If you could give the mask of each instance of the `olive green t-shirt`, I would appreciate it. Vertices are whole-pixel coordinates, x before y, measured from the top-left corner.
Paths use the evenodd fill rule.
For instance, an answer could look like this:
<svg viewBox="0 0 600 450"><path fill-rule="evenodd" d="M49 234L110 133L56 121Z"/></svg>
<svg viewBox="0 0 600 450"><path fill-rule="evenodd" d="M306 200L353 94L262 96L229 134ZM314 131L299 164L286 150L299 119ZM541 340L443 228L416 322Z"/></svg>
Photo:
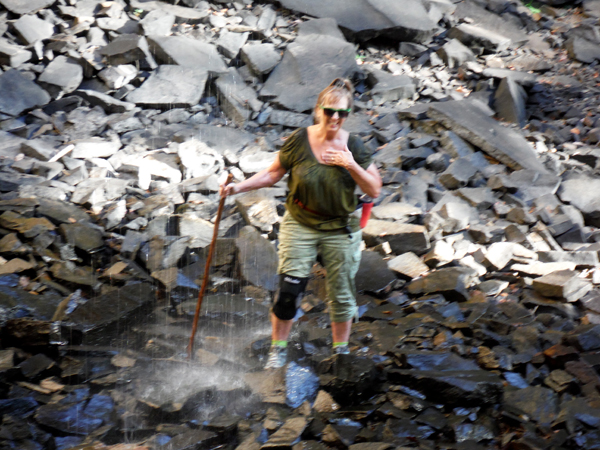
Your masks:
<svg viewBox="0 0 600 450"><path fill-rule="evenodd" d="M355 211L357 204L355 192L356 183L346 169L338 166L331 166L319 163L311 149L306 128L300 128L290 135L279 153L280 164L289 172L288 186L289 192L286 202L286 207L290 214L300 223L315 229L325 231L341 230L348 226L354 232L360 230L359 219L349 215ZM348 141L348 148L353 155L354 159L362 168L367 169L372 161L372 156L358 137L350 135Z"/></svg>

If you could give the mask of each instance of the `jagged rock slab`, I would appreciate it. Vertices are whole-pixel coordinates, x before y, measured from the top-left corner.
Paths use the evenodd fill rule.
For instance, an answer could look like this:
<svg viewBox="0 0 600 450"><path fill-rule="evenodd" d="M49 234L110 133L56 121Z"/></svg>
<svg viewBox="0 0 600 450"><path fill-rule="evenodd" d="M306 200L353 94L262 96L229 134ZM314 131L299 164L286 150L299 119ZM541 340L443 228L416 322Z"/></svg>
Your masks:
<svg viewBox="0 0 600 450"><path fill-rule="evenodd" d="M260 76L271 72L281 59L281 53L275 48L274 44L266 43L264 44L246 45L241 48L241 58L250 68L255 75Z"/></svg>
<svg viewBox="0 0 600 450"><path fill-rule="evenodd" d="M35 83L21 74L18 70L12 69L0 75L0 113L16 116L25 111L47 104L50 100L50 95Z"/></svg>
<svg viewBox="0 0 600 450"><path fill-rule="evenodd" d="M177 20L177 23L186 23L193 24L198 23L208 16L208 6L201 7L203 2L198 2L194 1L192 4L199 6L195 8L188 7L169 4L161 1L148 0L131 0L130 5L131 9L138 9L144 11L152 11L159 10L164 11L175 16Z"/></svg>
<svg viewBox="0 0 600 450"><path fill-rule="evenodd" d="M212 76L217 76L227 72L227 68L221 56L214 45L203 42L184 36L149 36L148 39L150 50L157 61L162 64L173 65L178 65L208 72Z"/></svg>
<svg viewBox="0 0 600 450"><path fill-rule="evenodd" d="M77 306L74 311L66 316L62 324L72 331L74 337L79 336L85 338L87 343L108 343L115 333L122 331L127 323L151 306L155 299L152 286L147 283L133 283L104 295L93 297L86 302Z"/></svg>
<svg viewBox="0 0 600 450"><path fill-rule="evenodd" d="M245 84L243 79L235 68L230 68L226 74L220 76L216 81L215 85L219 94L218 96L221 108L230 119L238 126L243 126L251 116L253 112L259 112L263 104L256 96L255 90Z"/></svg>
<svg viewBox="0 0 600 450"><path fill-rule="evenodd" d="M511 43L510 39L506 37L487 29L463 23L449 30L448 37L455 39L470 47L481 47L492 52L502 51L507 49Z"/></svg>
<svg viewBox="0 0 600 450"><path fill-rule="evenodd" d="M273 102L287 109L298 112L310 111L314 106L318 95L335 77L349 77L356 69L355 53L354 46L346 41L328 36L314 34L298 37L293 43L289 44L281 61L272 72L260 92L260 96L264 98L272 98Z"/></svg>
<svg viewBox="0 0 600 450"><path fill-rule="evenodd" d="M436 25L428 16L426 9L421 1L371 0L332 0L325 2L318 0L304 0L300 2L293 0L279 0L283 7L319 18L333 18L349 34L359 40L368 40L378 36L384 36L398 41L427 42L436 29Z"/></svg>
<svg viewBox="0 0 600 450"><path fill-rule="evenodd" d="M207 71L203 68L182 67L175 65L161 65L141 86L127 95L127 101L143 106L165 109L190 107L198 104L203 93L208 75Z"/></svg>
<svg viewBox="0 0 600 450"><path fill-rule="evenodd" d="M530 169L542 172L547 172L532 148L522 135L508 128L504 127L493 119L481 114L480 110L471 103L463 101L451 101L433 104L428 111L428 117L438 121L465 140L478 147L499 161L513 169Z"/></svg>
<svg viewBox="0 0 600 450"><path fill-rule="evenodd" d="M416 278L427 272L429 269L417 255L411 252L407 252L396 257L388 261L388 266L392 271L396 273L401 277L411 279Z"/></svg>
<svg viewBox="0 0 600 450"><path fill-rule="evenodd" d="M535 291L544 296L559 298L563 298L570 302L577 301L593 288L592 284L587 281L580 278L578 272L571 270L561 270L543 276L533 280L533 287Z"/></svg>
<svg viewBox="0 0 600 450"><path fill-rule="evenodd" d="M43 20L34 15L24 15L13 23L14 30L24 44L31 45L39 41L45 40L51 37L54 33L54 26L49 22Z"/></svg>
<svg viewBox="0 0 600 450"><path fill-rule="evenodd" d="M450 301L464 301L468 300L469 296L467 288L472 284L475 275L473 269L462 267L451 267L437 270L411 282L407 287L408 292L413 295L441 293Z"/></svg>
<svg viewBox="0 0 600 450"><path fill-rule="evenodd" d="M428 235L424 226L385 221L375 219L371 219L363 230L363 237L368 246L374 246L388 242L392 250L395 254L400 254L408 252L413 252L417 254L423 254L430 248Z"/></svg>
<svg viewBox="0 0 600 450"><path fill-rule="evenodd" d="M527 414L533 420L540 424L544 424L548 425L553 422L557 415L559 410L557 394L547 388L538 386L521 389L506 391L504 394L504 402L505 408L509 407L513 411Z"/></svg>
<svg viewBox="0 0 600 450"><path fill-rule="evenodd" d="M238 129L227 127L219 127L212 125L201 125L196 126L194 130L190 132L186 131L179 135L174 136L175 142L184 142L191 138L195 138L205 143L210 147L220 153L224 153L226 151L230 151L235 154L255 139L253 134Z"/></svg>
<svg viewBox="0 0 600 450"><path fill-rule="evenodd" d="M472 0L468 0L456 4L456 9L453 16L457 21L468 17L472 22L468 24L504 36L512 41L512 45L517 46L526 43L529 39L521 23L516 23L505 19L504 17L492 12L484 6Z"/></svg>
<svg viewBox="0 0 600 450"><path fill-rule="evenodd" d="M0 0L0 4L9 11L15 14L21 15L26 14L31 14L48 7L54 4L57 0L29 0L25 1L21 0Z"/></svg>
<svg viewBox="0 0 600 450"><path fill-rule="evenodd" d="M278 222L277 205L273 198L261 192L249 192L236 197L235 201L238 209L248 224L253 226L264 232L268 233L272 231L274 223Z"/></svg>
<svg viewBox="0 0 600 450"><path fill-rule="evenodd" d="M263 238L257 230L252 227L248 226L240 230L239 236L236 240L236 245L239 253L240 271L244 279L251 284L255 286L260 286L270 291L276 290L278 276L277 271L278 258L277 253L274 247L270 242Z"/></svg>
<svg viewBox="0 0 600 450"><path fill-rule="evenodd" d="M107 94L92 90L80 89L73 94L87 101L94 106L100 106L105 111L110 114L117 114L129 111L135 108L135 104L119 100Z"/></svg>
<svg viewBox="0 0 600 450"><path fill-rule="evenodd" d="M495 404L501 397L503 390L503 381L498 375L482 370L448 370L444 371L432 370L415 370L393 369L388 372L388 377L390 381L416 389L426 394L429 399L445 404L464 405Z"/></svg>
<svg viewBox="0 0 600 450"><path fill-rule="evenodd" d="M583 174L573 173L567 176L562 182L559 188L558 193L559 198L564 202L569 203L581 211L584 216L587 225L596 226L600 226L600 198L596 194L600 188L600 179Z"/></svg>
<svg viewBox="0 0 600 450"><path fill-rule="evenodd" d="M527 94L521 86L511 79L507 77L502 79L494 95L494 107L500 119L517 124L521 127L525 126L526 114L525 106L527 98Z"/></svg>
<svg viewBox="0 0 600 450"><path fill-rule="evenodd" d="M377 104L382 104L389 101L394 101L404 99L411 99L416 91L415 83L413 79L406 75L395 75L376 69L369 70L368 80L372 86L371 93L373 101Z"/></svg>
<svg viewBox="0 0 600 450"><path fill-rule="evenodd" d="M31 59L32 53L23 47L13 44L1 38L0 43L0 64L12 67L17 67Z"/></svg>
<svg viewBox="0 0 600 450"><path fill-rule="evenodd" d="M388 264L379 253L369 251L367 252L362 252L362 256L359 268L355 278L356 280L356 287L359 292L364 292L371 293L375 295L383 295L390 291L396 281L396 277L392 271L388 268Z"/></svg>

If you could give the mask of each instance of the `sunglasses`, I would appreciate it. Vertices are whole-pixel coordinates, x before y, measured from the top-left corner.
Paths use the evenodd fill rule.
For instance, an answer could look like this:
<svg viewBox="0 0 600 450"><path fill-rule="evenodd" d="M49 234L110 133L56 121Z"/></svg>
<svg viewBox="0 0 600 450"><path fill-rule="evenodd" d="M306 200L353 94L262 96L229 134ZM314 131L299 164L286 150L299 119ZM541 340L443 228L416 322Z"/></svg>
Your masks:
<svg viewBox="0 0 600 450"><path fill-rule="evenodd" d="M351 111L351 109L350 108L346 109L337 109L320 106L326 116L331 117L333 117L336 112L337 112L340 119L346 119Z"/></svg>

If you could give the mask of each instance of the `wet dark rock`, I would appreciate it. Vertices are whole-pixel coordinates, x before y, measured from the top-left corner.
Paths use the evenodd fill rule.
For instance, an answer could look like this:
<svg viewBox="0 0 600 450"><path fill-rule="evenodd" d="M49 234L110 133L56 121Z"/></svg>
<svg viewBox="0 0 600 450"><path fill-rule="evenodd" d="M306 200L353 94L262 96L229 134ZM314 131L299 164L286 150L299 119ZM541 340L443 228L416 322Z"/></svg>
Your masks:
<svg viewBox="0 0 600 450"><path fill-rule="evenodd" d="M368 0L354 0L350 2L336 2L325 4L313 0L304 2L300 5L290 0L285 0L281 2L284 7L317 17L323 18L327 17L335 19L342 28L356 39L361 40L367 40L382 35L400 41L425 42L432 36L436 25L430 20L424 7L421 3L412 3L409 15L397 4L391 1L375 2ZM385 13L385 21L381 16Z"/></svg>
<svg viewBox="0 0 600 450"><path fill-rule="evenodd" d="M17 366L20 368L22 374L26 379L35 381L44 378L57 374L58 370L55 361L40 353L29 358Z"/></svg>
<svg viewBox="0 0 600 450"><path fill-rule="evenodd" d="M191 448L207 448L217 444L219 440L218 435L214 432L202 430L193 430L191 429L176 435L170 440L166 444L157 446L157 450L183 450Z"/></svg>
<svg viewBox="0 0 600 450"><path fill-rule="evenodd" d="M0 399L0 412L3 416L6 415L18 418L25 418L31 415L34 411L39 405L37 401L33 397L24 397L8 399Z"/></svg>
<svg viewBox="0 0 600 450"><path fill-rule="evenodd" d="M504 409L509 408L519 414L525 414L539 424L549 424L553 422L558 412L558 399L556 394L549 389L539 386L515 390L506 390L504 393Z"/></svg>
<svg viewBox="0 0 600 450"><path fill-rule="evenodd" d="M319 377L308 367L302 367L292 361L291 363L287 365L285 377L286 393L286 403L292 408L296 408L306 401L312 402L316 397L319 386Z"/></svg>
<svg viewBox="0 0 600 450"><path fill-rule="evenodd" d="M367 397L373 386L376 374L375 363L369 359L351 355L336 355L323 361L319 364L318 371L321 382L321 387L328 391L336 401L343 406Z"/></svg>
<svg viewBox="0 0 600 450"><path fill-rule="evenodd" d="M471 103L457 102L449 102L432 104L428 112L429 117L440 122L464 139L477 146L494 158L514 169L530 169L542 172L546 171L525 139L518 133L499 124L492 119L481 114L478 108Z"/></svg>
<svg viewBox="0 0 600 450"><path fill-rule="evenodd" d="M390 291L397 278L389 268L387 262L377 252L363 252L359 268L356 277L356 287L359 292L365 292L377 295L384 295Z"/></svg>
<svg viewBox="0 0 600 450"><path fill-rule="evenodd" d="M263 449L279 448L290 449L297 443L308 424L306 418L302 417L291 417L275 432L269 438L260 448Z"/></svg>
<svg viewBox="0 0 600 450"><path fill-rule="evenodd" d="M468 288L472 283L475 275L473 270L469 268L463 268L455 267L453 268L445 268L439 269L411 282L407 287L408 292L413 295L441 293L450 301L466 301L469 297Z"/></svg>
<svg viewBox="0 0 600 450"><path fill-rule="evenodd" d="M84 337L89 344L95 342L100 343L111 339L113 333L122 328L139 314L148 309L154 299L152 287L146 283L133 283L106 294L95 297L82 304L80 304L65 318L66 326L72 333L75 341Z"/></svg>
<svg viewBox="0 0 600 450"><path fill-rule="evenodd" d="M98 250L104 246L103 233L98 229L82 223L62 223L59 228L65 239L70 244L86 252L91 253Z"/></svg>
<svg viewBox="0 0 600 450"><path fill-rule="evenodd" d="M85 413L86 403L82 402L80 403L50 404L41 406L36 412L35 417L36 421L42 425L61 432L79 435L87 435L102 426L104 420L89 415Z"/></svg>

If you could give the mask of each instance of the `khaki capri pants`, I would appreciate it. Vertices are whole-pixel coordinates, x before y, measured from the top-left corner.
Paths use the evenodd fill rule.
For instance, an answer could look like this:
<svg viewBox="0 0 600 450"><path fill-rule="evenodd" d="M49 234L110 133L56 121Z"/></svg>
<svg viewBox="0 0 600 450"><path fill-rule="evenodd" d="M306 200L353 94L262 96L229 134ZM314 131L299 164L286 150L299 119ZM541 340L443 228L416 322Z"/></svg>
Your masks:
<svg viewBox="0 0 600 450"><path fill-rule="evenodd" d="M279 256L278 273L301 278L308 278L319 253L327 272L326 285L330 317L332 322L345 322L357 316L355 277L360 264L361 254L360 245L362 238L361 230L350 234L342 230L338 231L318 231L299 223L286 211L280 227L278 252Z"/></svg>

